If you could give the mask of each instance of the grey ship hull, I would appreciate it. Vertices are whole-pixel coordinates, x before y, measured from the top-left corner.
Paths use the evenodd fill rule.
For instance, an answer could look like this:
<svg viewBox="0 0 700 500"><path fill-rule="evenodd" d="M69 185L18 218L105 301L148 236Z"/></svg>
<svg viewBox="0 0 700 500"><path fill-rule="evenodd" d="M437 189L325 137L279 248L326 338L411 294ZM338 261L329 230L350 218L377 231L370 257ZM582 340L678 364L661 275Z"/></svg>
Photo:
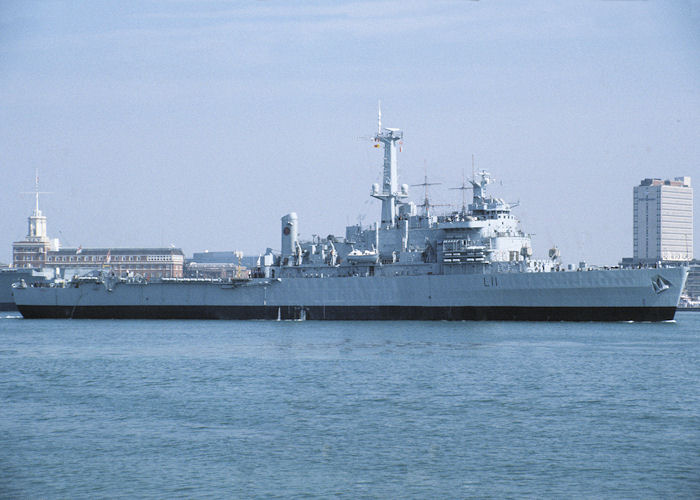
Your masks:
<svg viewBox="0 0 700 500"><path fill-rule="evenodd" d="M609 270L574 272L510 273L403 276L255 279L231 284L184 280L149 283L83 283L66 288L32 287L16 290L15 299L19 310L25 318L147 318L170 319L271 319L344 320L526 320L549 321L660 321L673 319L688 268L664 268L658 269Z"/></svg>
<svg viewBox="0 0 700 500"><path fill-rule="evenodd" d="M148 306L129 305L125 306L80 306L74 309L69 306L24 306L20 310L25 318L124 319L202 319L247 320L255 319L272 320L278 319L285 320L411 320L480 321L643 321L654 322L672 320L676 311L676 307L654 307L650 308L634 307L531 307L499 306L479 307L473 306L451 307L358 306L279 306Z"/></svg>
<svg viewBox="0 0 700 500"><path fill-rule="evenodd" d="M17 309L14 298L12 284L22 279L29 283L45 281L45 277L41 275L34 275L31 269L8 269L0 271L0 311L17 311Z"/></svg>

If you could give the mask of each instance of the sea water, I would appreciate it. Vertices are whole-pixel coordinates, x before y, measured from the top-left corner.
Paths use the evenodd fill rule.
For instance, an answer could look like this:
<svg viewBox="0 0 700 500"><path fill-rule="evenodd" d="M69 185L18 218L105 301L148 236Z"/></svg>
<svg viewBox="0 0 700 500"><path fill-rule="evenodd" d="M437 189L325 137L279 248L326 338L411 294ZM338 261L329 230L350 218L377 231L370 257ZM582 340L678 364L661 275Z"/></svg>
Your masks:
<svg viewBox="0 0 700 500"><path fill-rule="evenodd" d="M245 498L249 497L432 498L576 497L595 498L698 498L700 494L700 313L678 312L675 322L655 323L376 322L23 320L13 313L0 316L0 498Z"/></svg>

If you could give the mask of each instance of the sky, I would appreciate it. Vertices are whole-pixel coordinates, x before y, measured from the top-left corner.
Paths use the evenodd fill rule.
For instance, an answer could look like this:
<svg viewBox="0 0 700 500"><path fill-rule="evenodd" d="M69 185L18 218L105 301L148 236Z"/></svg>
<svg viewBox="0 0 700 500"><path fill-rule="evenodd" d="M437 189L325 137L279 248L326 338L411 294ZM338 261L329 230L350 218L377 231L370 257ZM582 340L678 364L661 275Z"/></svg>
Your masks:
<svg viewBox="0 0 700 500"><path fill-rule="evenodd" d="M461 207L459 186L472 167L489 170L497 182L491 186L494 195L519 204L514 210L526 232L532 234L535 257L544 258L553 244L559 246L564 263L614 264L632 253L632 189L642 178L690 175L700 191L700 1L649 1L529 2L446 0L301 1L267 0L223 2L201 0L76 2L3 0L0 9L0 262L10 262L12 242L23 239L33 204L35 169L39 171L42 211L48 218L48 235L71 247L177 246L186 252L240 250L256 256L268 247L279 249L280 216L297 212L301 237L343 235L346 224L375 222L380 216L380 202L368 196L372 184L381 180L382 156L369 139L376 131L378 99L382 104L383 125L404 130L404 145L399 157L400 183L419 184L428 173L431 202ZM700 217L695 217L694 254L700 258ZM421 203L423 188L413 186L411 199Z"/></svg>

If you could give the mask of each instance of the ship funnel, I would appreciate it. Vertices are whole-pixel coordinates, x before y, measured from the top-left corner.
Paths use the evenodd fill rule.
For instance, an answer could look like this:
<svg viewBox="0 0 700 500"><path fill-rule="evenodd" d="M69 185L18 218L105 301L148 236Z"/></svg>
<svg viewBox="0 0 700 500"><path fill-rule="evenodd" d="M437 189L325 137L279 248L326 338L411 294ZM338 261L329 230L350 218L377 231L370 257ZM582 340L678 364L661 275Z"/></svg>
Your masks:
<svg viewBox="0 0 700 500"><path fill-rule="evenodd" d="M293 212L286 215L281 218L281 247L282 257L289 257L295 253L298 242L298 219L296 213Z"/></svg>

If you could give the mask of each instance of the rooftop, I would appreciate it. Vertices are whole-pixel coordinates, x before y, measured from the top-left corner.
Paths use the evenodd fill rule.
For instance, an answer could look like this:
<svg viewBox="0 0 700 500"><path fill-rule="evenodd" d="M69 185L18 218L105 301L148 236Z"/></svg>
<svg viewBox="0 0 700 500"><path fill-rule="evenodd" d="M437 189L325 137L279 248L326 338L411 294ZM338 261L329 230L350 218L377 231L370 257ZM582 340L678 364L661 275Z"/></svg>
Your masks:
<svg viewBox="0 0 700 500"><path fill-rule="evenodd" d="M80 252L80 255L105 255L109 252L112 255L132 255L136 254L161 255L184 255L183 251L179 248L165 247L143 247L145 248L137 247L133 248L62 248L51 253L62 255L74 255Z"/></svg>
<svg viewBox="0 0 700 500"><path fill-rule="evenodd" d="M688 176L684 176L680 177L675 177L674 180L663 180L656 178L645 178L640 182L640 186L659 186L663 185L681 187L691 187L691 178Z"/></svg>

